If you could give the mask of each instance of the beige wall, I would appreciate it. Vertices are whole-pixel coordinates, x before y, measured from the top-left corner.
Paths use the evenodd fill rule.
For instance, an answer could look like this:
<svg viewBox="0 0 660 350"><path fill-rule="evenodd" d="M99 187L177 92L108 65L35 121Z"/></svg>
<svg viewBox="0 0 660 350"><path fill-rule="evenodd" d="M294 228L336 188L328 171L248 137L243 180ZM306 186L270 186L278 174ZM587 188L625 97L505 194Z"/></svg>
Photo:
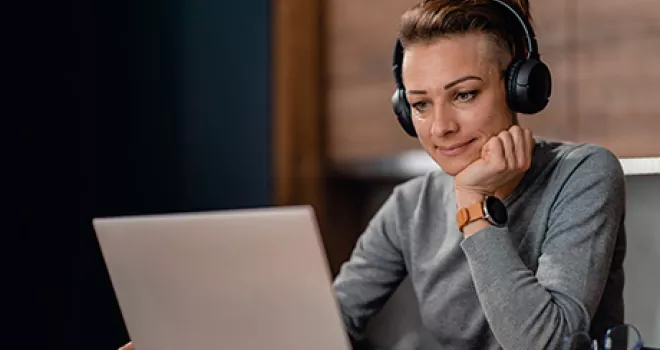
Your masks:
<svg viewBox="0 0 660 350"><path fill-rule="evenodd" d="M626 321L637 325L649 345L660 347L660 225L658 219L660 215L660 174L651 176L636 176L628 177L627 186L628 193L626 226L628 231L628 246L627 255L624 265L626 273L626 283L624 294L626 309Z"/></svg>

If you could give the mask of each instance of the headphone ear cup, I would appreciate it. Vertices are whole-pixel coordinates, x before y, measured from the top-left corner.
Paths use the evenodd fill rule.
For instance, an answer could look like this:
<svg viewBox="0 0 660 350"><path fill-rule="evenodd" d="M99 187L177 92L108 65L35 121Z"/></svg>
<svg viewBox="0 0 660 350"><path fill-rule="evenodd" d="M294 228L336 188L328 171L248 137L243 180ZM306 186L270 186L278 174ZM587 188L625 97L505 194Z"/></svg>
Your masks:
<svg viewBox="0 0 660 350"><path fill-rule="evenodd" d="M519 59L514 59L509 66L506 71L505 76L505 81L506 101L508 106L512 111L516 112L520 112L519 107L520 103L519 100L520 98L517 92L517 88L516 81L520 66L522 65L523 61Z"/></svg>
<svg viewBox="0 0 660 350"><path fill-rule="evenodd" d="M405 90L399 88L393 93L392 100L393 110L396 116L399 123L407 134L413 137L418 137L413 124L411 116L411 109L408 101L405 95Z"/></svg>
<svg viewBox="0 0 660 350"><path fill-rule="evenodd" d="M533 59L527 60L515 60L507 70L506 85L507 104L512 111L528 114L538 113L546 107L549 102L549 98L551 94L551 75L547 66L541 61Z"/></svg>

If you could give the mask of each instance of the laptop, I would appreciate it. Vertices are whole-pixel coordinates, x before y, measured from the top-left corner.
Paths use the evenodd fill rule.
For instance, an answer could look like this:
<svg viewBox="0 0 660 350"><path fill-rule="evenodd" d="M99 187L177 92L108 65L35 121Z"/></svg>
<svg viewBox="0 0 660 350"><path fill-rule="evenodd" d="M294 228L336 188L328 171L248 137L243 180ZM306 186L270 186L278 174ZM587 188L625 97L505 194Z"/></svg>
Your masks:
<svg viewBox="0 0 660 350"><path fill-rule="evenodd" d="M331 285L331 277L313 209L307 206L231 210L216 212L101 218L94 218L93 224L128 332L137 350L227 349L270 350L349 350L350 346Z"/></svg>

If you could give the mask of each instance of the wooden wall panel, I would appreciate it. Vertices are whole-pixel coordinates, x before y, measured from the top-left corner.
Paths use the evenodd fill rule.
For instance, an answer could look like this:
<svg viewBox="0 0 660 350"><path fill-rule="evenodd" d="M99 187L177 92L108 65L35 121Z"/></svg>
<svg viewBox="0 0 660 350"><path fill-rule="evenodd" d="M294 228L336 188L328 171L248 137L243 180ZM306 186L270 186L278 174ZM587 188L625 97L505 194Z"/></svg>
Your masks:
<svg viewBox="0 0 660 350"><path fill-rule="evenodd" d="M660 85L660 0L630 0L626 1L604 0L576 1L577 11L577 34L574 39L578 48L576 81L579 101L577 113L579 117L578 131L580 140L604 145L620 156L660 156Z"/></svg>
<svg viewBox="0 0 660 350"><path fill-rule="evenodd" d="M391 69L392 52L401 14L416 1L410 0L385 1L381 0L331 0L326 3L325 31L326 35L326 100L328 124L328 151L331 160L353 160L397 153L403 150L418 147L417 141L407 136L400 128L392 111L390 100L394 87Z"/></svg>
<svg viewBox="0 0 660 350"><path fill-rule="evenodd" d="M571 27L569 22L571 17L566 15L570 9L569 4L572 0L556 0L552 1L536 0L531 0L530 5L537 39L542 59L550 68L553 79L553 89L549 105L542 112L532 115L519 115L519 120L522 125L531 129L535 135L547 138L572 141L577 138L573 126L577 121L571 116L572 96L570 87L573 82L571 71L571 63L575 58L570 54L567 42L568 31Z"/></svg>

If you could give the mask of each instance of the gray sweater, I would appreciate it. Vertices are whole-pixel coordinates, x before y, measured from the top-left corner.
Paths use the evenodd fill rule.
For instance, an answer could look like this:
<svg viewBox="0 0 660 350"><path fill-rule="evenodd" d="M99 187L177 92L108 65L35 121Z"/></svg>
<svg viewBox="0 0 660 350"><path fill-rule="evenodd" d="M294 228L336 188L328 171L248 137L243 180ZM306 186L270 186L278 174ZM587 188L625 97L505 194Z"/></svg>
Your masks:
<svg viewBox="0 0 660 350"><path fill-rule="evenodd" d="M619 161L611 152L598 146L557 143L537 139L531 167L513 193L504 200L509 216L507 228L489 227L465 239L457 228L453 178L437 170L397 186L360 237L350 259L342 267L334 283L336 293L347 329L352 336L359 339L370 317L379 310L405 277L409 275L418 301L423 324L433 335L442 349L560 349L566 336L582 329L601 339L606 328L623 322L623 300L625 240L624 216L625 198L624 176Z"/></svg>

